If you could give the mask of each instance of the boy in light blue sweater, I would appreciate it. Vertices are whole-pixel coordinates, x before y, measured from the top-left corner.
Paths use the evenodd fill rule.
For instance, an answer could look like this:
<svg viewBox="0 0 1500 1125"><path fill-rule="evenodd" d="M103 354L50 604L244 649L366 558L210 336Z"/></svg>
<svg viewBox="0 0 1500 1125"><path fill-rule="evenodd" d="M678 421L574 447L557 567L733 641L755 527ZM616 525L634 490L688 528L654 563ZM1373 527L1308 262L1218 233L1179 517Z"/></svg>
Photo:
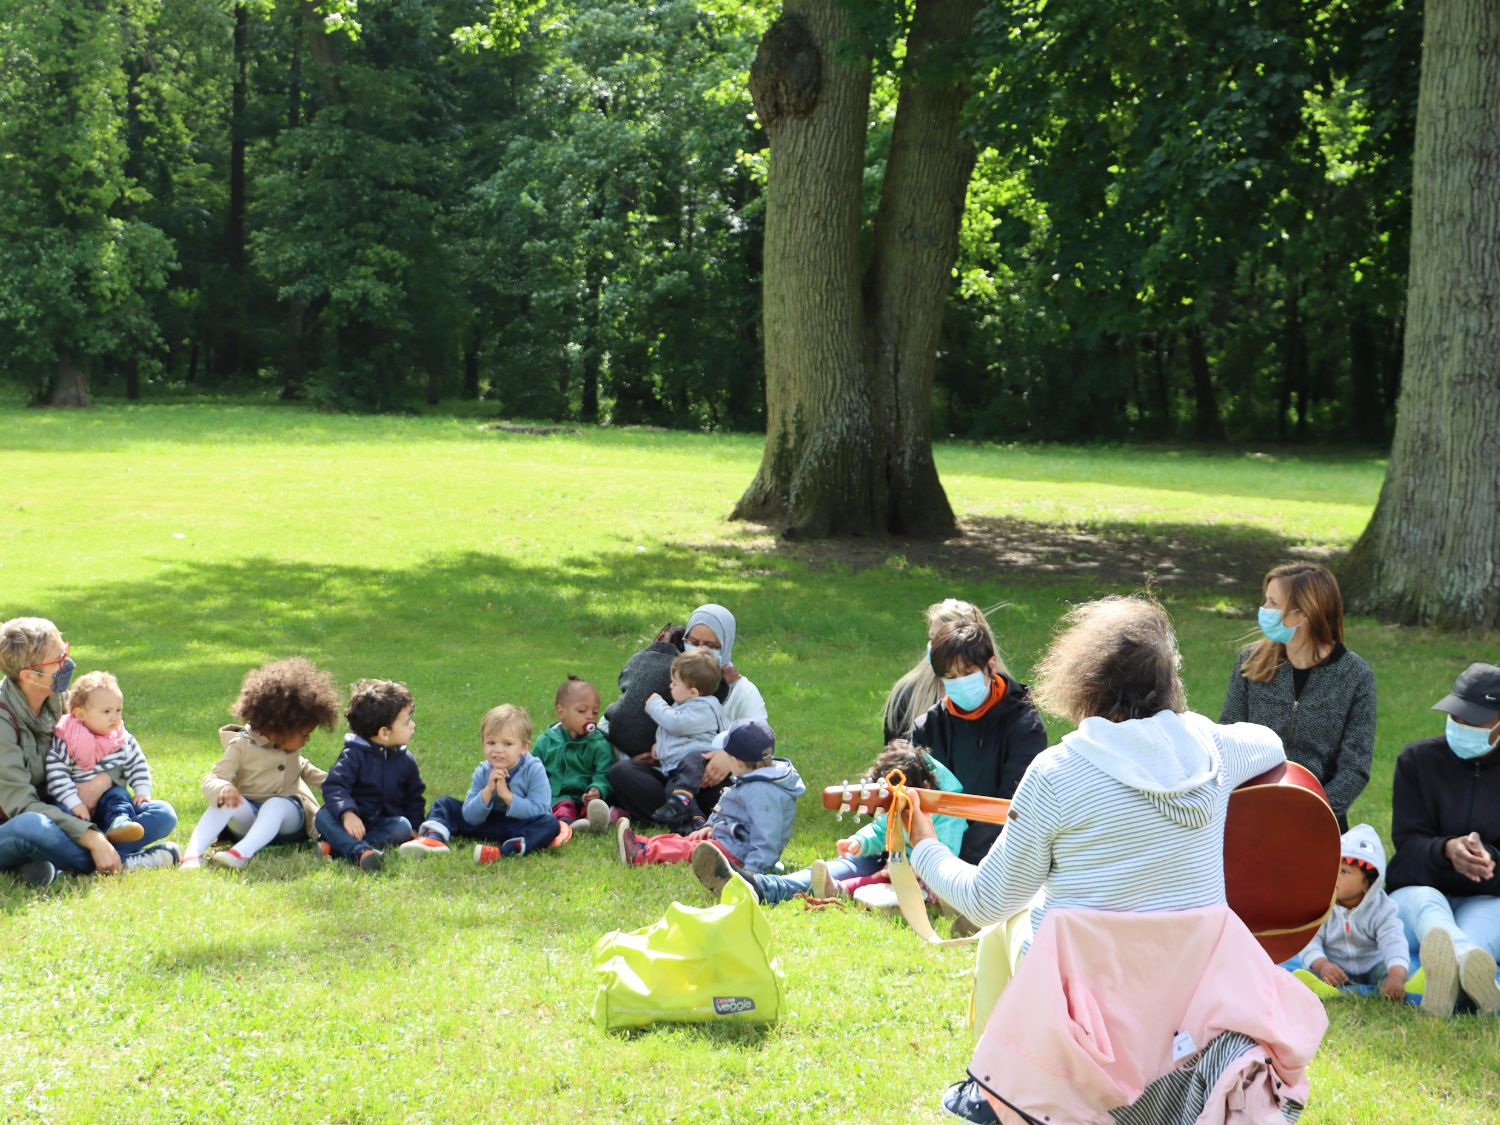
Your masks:
<svg viewBox="0 0 1500 1125"><path fill-rule="evenodd" d="M480 728L485 759L476 767L467 796L462 802L451 796L438 799L420 827L418 836L399 848L403 855L448 854L453 835L476 839L474 861L481 864L567 842L572 829L549 812L551 785L544 765L529 753L533 726L525 709L506 703L488 712Z"/></svg>

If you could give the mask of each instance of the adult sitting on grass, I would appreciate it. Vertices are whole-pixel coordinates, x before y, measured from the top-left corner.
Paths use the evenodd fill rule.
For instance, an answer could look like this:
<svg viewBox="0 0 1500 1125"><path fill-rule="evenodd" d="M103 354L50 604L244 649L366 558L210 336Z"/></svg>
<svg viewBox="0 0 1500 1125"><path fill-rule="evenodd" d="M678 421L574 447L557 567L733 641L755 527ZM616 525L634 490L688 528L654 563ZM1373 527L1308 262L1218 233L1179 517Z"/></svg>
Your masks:
<svg viewBox="0 0 1500 1125"><path fill-rule="evenodd" d="M931 661L932 641L945 625L969 623L982 628L990 637L992 647L996 650L995 668L1000 674L1009 675L1008 669L998 655L998 647L984 612L967 601L950 598L928 607L925 614L927 626L927 650L925 655L891 687L883 711L884 745L899 739L909 739L916 723L931 707L945 699L942 678L933 668Z"/></svg>
<svg viewBox="0 0 1500 1125"><path fill-rule="evenodd" d="M618 678L620 697L605 709L601 726L617 753L623 758L649 758L656 736L656 724L646 712L645 701L654 694L666 697L670 692L670 669L673 662L683 651L684 626L669 622L657 635L652 643L630 657Z"/></svg>
<svg viewBox="0 0 1500 1125"><path fill-rule="evenodd" d="M931 818L917 807L913 815L911 865L929 889L977 924L1003 923L981 943L981 961L997 969L974 993L974 1027L982 1028L1048 909L1069 908L1139 912L1177 911L1226 904L1222 841L1230 790L1285 760L1277 736L1262 727L1244 723L1224 727L1188 711L1178 672L1180 660L1170 617L1160 605L1144 597L1110 597L1076 607L1037 668L1036 701L1049 711L1078 724L1078 728L1035 758L1015 792L1006 829L977 866L955 856L936 837ZM996 1120L981 1087L972 1079L949 1088L943 1104L956 1115L975 1122ZM1000 955L990 962L984 952L998 948ZM934 643L934 661L945 646Z"/></svg>
<svg viewBox="0 0 1500 1125"><path fill-rule="evenodd" d="M175 866L179 857L175 844L155 844L173 831L178 819L167 802L151 800L136 808L135 817L145 831L139 840L113 845L91 822L45 799L46 761L56 723L63 717L62 700L76 666L56 625L42 618L15 618L0 626L0 803L0 870L18 869L22 880L36 888L50 884L58 869L86 873ZM122 782L122 778L105 771L77 785L78 800L90 811L106 791Z"/></svg>
<svg viewBox="0 0 1500 1125"><path fill-rule="evenodd" d="M726 727L743 718L769 722L763 697L753 682L742 676L732 662L737 629L734 615L723 606L708 603L695 610L689 618L683 639L684 650L702 649L712 654L721 667L721 683L714 694L723 706ZM615 802L637 824L649 823L668 796L665 775L658 769L654 753L648 750L615 765L608 776ZM732 758L721 750L708 755L697 801L705 809L712 809L731 770ZM645 696L639 704L644 708Z"/></svg>
<svg viewBox="0 0 1500 1125"><path fill-rule="evenodd" d="M1500 845L1500 666L1474 663L1457 678L1452 692L1432 707L1447 714L1445 735L1416 740L1402 749L1396 764L1392 800L1392 838L1397 850L1387 870L1386 890L1399 909L1409 947L1418 948L1425 977L1422 1010L1442 1017L1452 1013L1461 988L1481 1012L1500 1013L1500 989L1496 982L1496 961L1500 956L1500 879L1495 871Z"/></svg>
<svg viewBox="0 0 1500 1125"><path fill-rule="evenodd" d="M1288 759L1308 768L1323 786L1342 832L1348 832L1347 811L1369 781L1376 727L1376 690L1374 674L1366 662L1345 648L1341 596L1335 577L1324 567L1306 562L1276 567L1263 578L1264 604L1258 613L1263 639L1239 652L1220 716L1220 723L1252 722L1271 728L1281 739Z"/></svg>

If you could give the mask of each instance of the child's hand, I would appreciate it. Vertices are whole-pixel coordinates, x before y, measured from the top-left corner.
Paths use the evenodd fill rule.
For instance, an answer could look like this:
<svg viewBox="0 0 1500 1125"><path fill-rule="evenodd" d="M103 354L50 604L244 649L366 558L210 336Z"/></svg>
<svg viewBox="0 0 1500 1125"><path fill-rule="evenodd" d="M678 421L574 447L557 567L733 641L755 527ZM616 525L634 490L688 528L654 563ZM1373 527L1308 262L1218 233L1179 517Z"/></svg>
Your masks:
<svg viewBox="0 0 1500 1125"><path fill-rule="evenodd" d="M595 787L591 787L582 794L581 802L585 808L593 800L602 798L600 791Z"/></svg>
<svg viewBox="0 0 1500 1125"><path fill-rule="evenodd" d="M1398 966L1389 969L1386 977L1380 988L1382 995L1393 1000L1405 1000L1405 985L1407 978L1407 968Z"/></svg>
<svg viewBox="0 0 1500 1125"><path fill-rule="evenodd" d="M356 840L362 840L366 833L365 827L362 821L355 812L349 811L344 813L341 819L344 829Z"/></svg>
<svg viewBox="0 0 1500 1125"><path fill-rule="evenodd" d="M81 819L87 820L91 819L89 811L86 806L81 803L71 807L70 810L75 816Z"/></svg>
<svg viewBox="0 0 1500 1125"><path fill-rule="evenodd" d="M1348 983L1348 977L1344 970L1326 958L1319 958L1308 967L1328 984L1334 986L1340 986Z"/></svg>
<svg viewBox="0 0 1500 1125"><path fill-rule="evenodd" d="M683 838L693 841L700 841L712 839L713 829L711 826L705 826L688 834Z"/></svg>
<svg viewBox="0 0 1500 1125"><path fill-rule="evenodd" d="M133 795L133 803L136 808L139 808L148 802L151 798L141 795Z"/></svg>
<svg viewBox="0 0 1500 1125"><path fill-rule="evenodd" d="M646 701L646 705L648 705L653 701L660 701L662 698L659 693L653 692ZM654 749L654 743L653 745L653 751Z"/></svg>
<svg viewBox="0 0 1500 1125"><path fill-rule="evenodd" d="M217 803L220 807L226 806L237 809L241 804L242 798L240 793L234 785L225 785L219 792Z"/></svg>
<svg viewBox="0 0 1500 1125"><path fill-rule="evenodd" d="M863 846L861 841L852 837L838 840L836 844L837 853L842 858L854 858L861 855Z"/></svg>

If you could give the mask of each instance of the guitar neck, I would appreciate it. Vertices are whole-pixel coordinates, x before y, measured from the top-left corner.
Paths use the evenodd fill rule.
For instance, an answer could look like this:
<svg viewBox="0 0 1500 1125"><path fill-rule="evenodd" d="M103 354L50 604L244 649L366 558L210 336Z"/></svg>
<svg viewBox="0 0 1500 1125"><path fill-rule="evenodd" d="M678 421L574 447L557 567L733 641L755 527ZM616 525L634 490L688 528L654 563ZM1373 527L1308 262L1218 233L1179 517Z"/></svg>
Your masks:
<svg viewBox="0 0 1500 1125"><path fill-rule="evenodd" d="M948 815L968 820L999 824L1006 820L1011 801L970 794L928 789L907 789L908 793L918 795L924 811L931 815ZM877 783L864 783L830 787L823 789L822 804L827 809L871 815L887 809L890 803L889 789Z"/></svg>

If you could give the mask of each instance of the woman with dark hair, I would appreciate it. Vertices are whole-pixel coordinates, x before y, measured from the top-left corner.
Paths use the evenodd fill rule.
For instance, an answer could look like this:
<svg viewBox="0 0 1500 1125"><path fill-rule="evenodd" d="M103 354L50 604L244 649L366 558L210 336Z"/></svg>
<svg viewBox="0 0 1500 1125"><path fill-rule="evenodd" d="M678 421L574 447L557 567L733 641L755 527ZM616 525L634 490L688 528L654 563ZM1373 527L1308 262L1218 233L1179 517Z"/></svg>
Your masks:
<svg viewBox="0 0 1500 1125"><path fill-rule="evenodd" d="M1272 569L1263 580L1264 603L1258 614L1262 640L1243 649L1238 656L1221 712L1220 723L1252 722L1272 729L1281 739L1288 759L1306 767L1322 784L1342 831L1348 831L1347 811L1369 781L1376 727L1376 685L1370 665L1344 647L1343 607L1336 579L1325 567L1310 563L1293 563Z"/></svg>
<svg viewBox="0 0 1500 1125"><path fill-rule="evenodd" d="M1075 607L1035 671L1035 698L1042 709L1076 723L1078 728L1034 759L1015 792L1005 830L977 866L957 857L937 839L929 816L914 810L911 868L930 890L978 925L1003 923L984 938L979 958L993 969L975 991L973 1011L977 1036L1046 912L1057 907L1136 912L1178 911L1224 904L1223 837L1230 790L1285 760L1275 735L1252 724L1221 726L1188 710L1178 672L1180 660L1170 618L1160 605L1145 597L1111 597ZM982 1089L972 1080L950 1088L943 1104L952 1112L977 1122L996 1119ZM1000 951L986 963L986 949Z"/></svg>
<svg viewBox="0 0 1500 1125"><path fill-rule="evenodd" d="M996 671L1008 677L1009 671L998 654L998 647L984 611L966 601L949 598L930 605L925 612L927 631L927 652L891 688L882 712L885 743L909 738L917 721L944 698L943 677L936 672L931 663L932 645L937 635L945 626L953 624L971 624L983 629L996 653Z"/></svg>

